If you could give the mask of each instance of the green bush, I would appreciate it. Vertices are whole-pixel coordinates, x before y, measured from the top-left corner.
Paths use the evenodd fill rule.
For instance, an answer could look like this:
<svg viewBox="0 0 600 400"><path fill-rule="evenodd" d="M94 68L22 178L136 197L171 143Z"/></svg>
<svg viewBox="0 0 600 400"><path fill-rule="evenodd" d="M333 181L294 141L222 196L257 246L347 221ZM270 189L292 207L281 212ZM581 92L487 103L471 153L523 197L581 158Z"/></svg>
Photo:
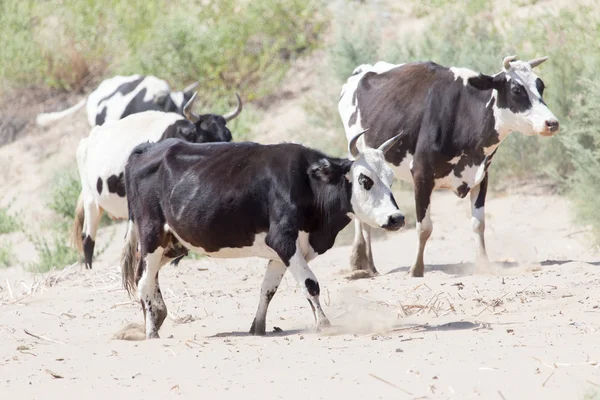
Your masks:
<svg viewBox="0 0 600 400"><path fill-rule="evenodd" d="M176 88L197 80L201 83L201 98L211 101L238 89L246 99L260 98L274 90L295 57L304 52L312 50L318 44L327 20L324 0L269 0L246 2L234 0L221 0L178 2L167 2L163 0L113 0L106 2L91 0L50 0L43 2L32 0L3 0L0 6L0 85L17 87L32 84L67 90L79 89L89 81L106 74L152 74L166 79Z"/></svg>
<svg viewBox="0 0 600 400"><path fill-rule="evenodd" d="M37 255L37 261L30 264L29 269L33 272L46 272L55 269L62 269L78 261L79 257L77 250L69 246L65 238L68 232L60 228L48 231L52 232L52 239L50 240L37 236L29 238L34 245Z"/></svg>
<svg viewBox="0 0 600 400"><path fill-rule="evenodd" d="M8 214L8 209L4 207L0 207L0 234L10 233L17 231L20 227L19 222L16 217Z"/></svg>
<svg viewBox="0 0 600 400"><path fill-rule="evenodd" d="M11 243L7 243L6 241L0 241L0 267L9 267L14 261L14 256Z"/></svg>

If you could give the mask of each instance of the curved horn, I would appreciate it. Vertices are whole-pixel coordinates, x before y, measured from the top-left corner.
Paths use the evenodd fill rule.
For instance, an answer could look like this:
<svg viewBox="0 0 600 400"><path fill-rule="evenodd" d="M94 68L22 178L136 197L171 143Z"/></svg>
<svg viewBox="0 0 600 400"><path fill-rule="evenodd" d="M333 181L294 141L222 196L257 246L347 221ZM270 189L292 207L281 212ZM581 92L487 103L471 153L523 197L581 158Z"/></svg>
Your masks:
<svg viewBox="0 0 600 400"><path fill-rule="evenodd" d="M503 60L503 66L505 70L508 70L510 67L510 62L517 60L518 57L515 55L511 55L513 56L506 56Z"/></svg>
<svg viewBox="0 0 600 400"><path fill-rule="evenodd" d="M399 140L404 135L404 131L401 131L399 134L389 139L379 146L378 150L382 151L384 154L392 148Z"/></svg>
<svg viewBox="0 0 600 400"><path fill-rule="evenodd" d="M367 128L355 136L351 139L348 145L348 150L351 156L355 158L359 155L359 151L357 147L357 142L360 137L367 131L368 131L368 128Z"/></svg>
<svg viewBox="0 0 600 400"><path fill-rule="evenodd" d="M196 98L198 92L194 92L193 96L190 99L185 105L183 109L183 114L187 119L193 123L197 123L199 119L192 111L193 104Z"/></svg>
<svg viewBox="0 0 600 400"><path fill-rule="evenodd" d="M528 61L528 62L532 69L533 68L541 64L547 60L548 59L548 55L544 57L536 58L532 60Z"/></svg>
<svg viewBox="0 0 600 400"><path fill-rule="evenodd" d="M237 92L235 93L237 100L237 106L235 110L228 113L224 115L223 116L223 117L227 123L228 122L232 120L238 116L241 112L243 107L242 106L242 102L240 97L238 93Z"/></svg>
<svg viewBox="0 0 600 400"><path fill-rule="evenodd" d="M186 94L193 92L199 85L199 82L197 81L189 85L182 90L183 93Z"/></svg>

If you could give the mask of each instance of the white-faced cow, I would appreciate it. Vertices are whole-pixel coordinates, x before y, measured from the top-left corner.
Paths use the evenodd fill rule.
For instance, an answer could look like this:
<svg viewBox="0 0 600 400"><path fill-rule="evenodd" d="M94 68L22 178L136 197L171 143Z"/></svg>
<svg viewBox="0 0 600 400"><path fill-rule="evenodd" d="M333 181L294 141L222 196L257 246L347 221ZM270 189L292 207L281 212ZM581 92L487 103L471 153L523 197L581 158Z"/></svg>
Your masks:
<svg viewBox="0 0 600 400"><path fill-rule="evenodd" d="M462 198L470 193L472 216L472 226L477 238L477 265L488 264L484 236L484 207L488 178L488 168L499 145L512 131L519 131L526 135L553 136L559 129L559 122L543 101L544 83L532 69L545 61L547 57L535 59L528 62L517 61L515 55L503 59L503 69L492 77L463 68L447 68L431 62L418 62L396 65L383 62L358 66L342 88L338 109L349 140L358 132L369 128L363 139L366 146L375 147L401 131L405 133L404 138L386 154L386 159L399 179L414 183L418 241L417 257L410 271L410 275L421 277L424 273L423 255L426 243L432 232L430 197L433 190L446 187ZM351 261L355 277L372 276L377 273L372 258L369 226L357 222L355 240Z"/></svg>
<svg viewBox="0 0 600 400"><path fill-rule="evenodd" d="M80 140L76 154L82 189L77 205L71 240L84 256L86 268L91 268L97 228L104 210L112 219L126 219L128 215L126 193L123 177L125 164L133 148L141 143L158 141L168 138L179 138L193 143L230 142L233 136L225 123L238 116L242 109L242 103L236 92L237 108L225 116L208 114L198 116L191 111L196 97L195 92L184 108L185 118L175 113L148 111L134 114L120 120L107 122L103 125L94 127L88 137Z"/></svg>
<svg viewBox="0 0 600 400"><path fill-rule="evenodd" d="M39 114L35 120L38 125L43 126L74 113L86 105L88 120L91 127L103 124L107 121L118 120L132 114L151 110L177 113L183 116L183 108L193 94L198 82L193 83L181 91L172 91L166 81L153 76L132 75L128 76L119 75L102 81L100 85L84 99L68 109L56 112Z"/></svg>
<svg viewBox="0 0 600 400"><path fill-rule="evenodd" d="M350 141L349 148L354 160L334 158L315 150L291 143L264 145L250 142L206 144L198 145L171 138L155 144L142 144L134 149L125 168L125 183L128 195L130 222L121 263L124 284L130 295L136 291L144 312L146 338L156 338L167 313L158 282L158 273L162 266L185 255L189 250L220 258L259 257L269 260L262 285L257 313L250 330L253 335L265 334L267 308L285 272L289 270L311 305L318 329L330 325L319 303L319 283L307 263L333 246L337 234L355 217L369 225L394 231L404 225L404 216L400 213L390 189L394 173L384 160L384 152L397 140L395 136L377 148L358 152L355 139ZM137 260L138 243L141 257Z"/></svg>

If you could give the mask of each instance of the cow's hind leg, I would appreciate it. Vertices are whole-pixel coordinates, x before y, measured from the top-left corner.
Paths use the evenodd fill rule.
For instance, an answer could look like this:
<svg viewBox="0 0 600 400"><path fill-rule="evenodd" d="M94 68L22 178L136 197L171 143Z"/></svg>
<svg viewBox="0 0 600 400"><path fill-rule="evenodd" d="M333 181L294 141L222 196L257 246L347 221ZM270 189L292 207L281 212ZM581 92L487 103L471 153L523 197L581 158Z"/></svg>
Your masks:
<svg viewBox="0 0 600 400"><path fill-rule="evenodd" d="M91 269L95 244L95 240L97 231L100 221L102 210L90 196L84 194L84 223L82 235L82 244L86 269Z"/></svg>
<svg viewBox="0 0 600 400"><path fill-rule="evenodd" d="M416 218L417 218L416 227L418 238L418 243L417 256L415 262L409 272L410 276L415 277L424 277L424 252L427 241L431 235L433 228L430 212L431 204L431 196L434 184L433 177L419 173L413 173L415 188Z"/></svg>
<svg viewBox="0 0 600 400"><path fill-rule="evenodd" d="M278 260L270 260L267 266L266 272L262 283L259 304L255 318L250 329L250 333L254 335L264 335L266 331L266 315L269 304L275 294L286 271L285 264Z"/></svg>
<svg viewBox="0 0 600 400"><path fill-rule="evenodd" d="M316 322L316 326L319 331L322 328L332 326L322 310L319 298L320 296L320 288L316 277L308 266L297 244L295 254L290 258L289 265L289 269L296 281L300 286L303 292L311 305Z"/></svg>
<svg viewBox="0 0 600 400"><path fill-rule="evenodd" d="M488 267L488 258L486 250L484 235L485 229L485 209L484 209L487 190L488 178L487 172L486 175L479 185L473 188L470 193L471 207L471 219L472 227L475 233L477 246L476 255L476 265L477 269L483 269Z"/></svg>
<svg viewBox="0 0 600 400"><path fill-rule="evenodd" d="M372 277L378 274L374 264L371 248L371 228L366 224L362 223L357 219L355 219L355 236L350 261L352 270L352 274L347 278L352 279L359 279Z"/></svg>
<svg viewBox="0 0 600 400"><path fill-rule="evenodd" d="M169 259L163 258L164 248L160 246L155 247L152 252L146 251L145 247L142 243L142 252L143 264L141 276L138 283L138 295L144 312L146 335L146 339L159 338L158 332L164 321L167 315L167 309L163 299L158 280L158 276L160 268Z"/></svg>

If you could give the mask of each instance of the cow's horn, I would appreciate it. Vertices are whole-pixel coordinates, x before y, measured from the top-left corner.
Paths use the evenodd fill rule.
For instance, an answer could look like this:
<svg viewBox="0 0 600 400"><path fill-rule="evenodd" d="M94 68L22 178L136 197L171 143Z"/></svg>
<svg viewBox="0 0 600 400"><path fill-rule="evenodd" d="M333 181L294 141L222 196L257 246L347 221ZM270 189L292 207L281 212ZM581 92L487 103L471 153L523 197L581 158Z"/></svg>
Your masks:
<svg viewBox="0 0 600 400"><path fill-rule="evenodd" d="M348 150L351 156L355 158L358 156L359 152L357 145L358 140L364 133L368 131L368 128L359 133L351 139L348 145Z"/></svg>
<svg viewBox="0 0 600 400"><path fill-rule="evenodd" d="M197 81L189 85L182 90L183 93L186 94L193 92L199 85L199 82Z"/></svg>
<svg viewBox="0 0 600 400"><path fill-rule="evenodd" d="M548 59L548 55L544 57L536 58L532 60L528 61L528 62L532 69L533 68L539 65L544 62Z"/></svg>
<svg viewBox="0 0 600 400"><path fill-rule="evenodd" d="M190 99L185 105L183 109L183 115L190 121L194 124L198 122L199 118L192 111L193 104L196 98L198 92L194 92L193 96Z"/></svg>
<svg viewBox="0 0 600 400"><path fill-rule="evenodd" d="M503 59L503 65L505 70L508 70L510 67L510 62L515 61L518 57L515 55L511 55L513 56L508 56Z"/></svg>
<svg viewBox="0 0 600 400"><path fill-rule="evenodd" d="M228 122L232 120L238 116L241 112L243 107L242 106L242 102L240 97L238 93L237 92L235 93L237 100L237 106L235 110L228 113L224 115L223 116L223 117L227 123Z"/></svg>
<svg viewBox="0 0 600 400"><path fill-rule="evenodd" d="M404 131L401 131L399 134L389 139L381 145L380 145L378 149L384 153L384 154L394 146L404 134Z"/></svg>

